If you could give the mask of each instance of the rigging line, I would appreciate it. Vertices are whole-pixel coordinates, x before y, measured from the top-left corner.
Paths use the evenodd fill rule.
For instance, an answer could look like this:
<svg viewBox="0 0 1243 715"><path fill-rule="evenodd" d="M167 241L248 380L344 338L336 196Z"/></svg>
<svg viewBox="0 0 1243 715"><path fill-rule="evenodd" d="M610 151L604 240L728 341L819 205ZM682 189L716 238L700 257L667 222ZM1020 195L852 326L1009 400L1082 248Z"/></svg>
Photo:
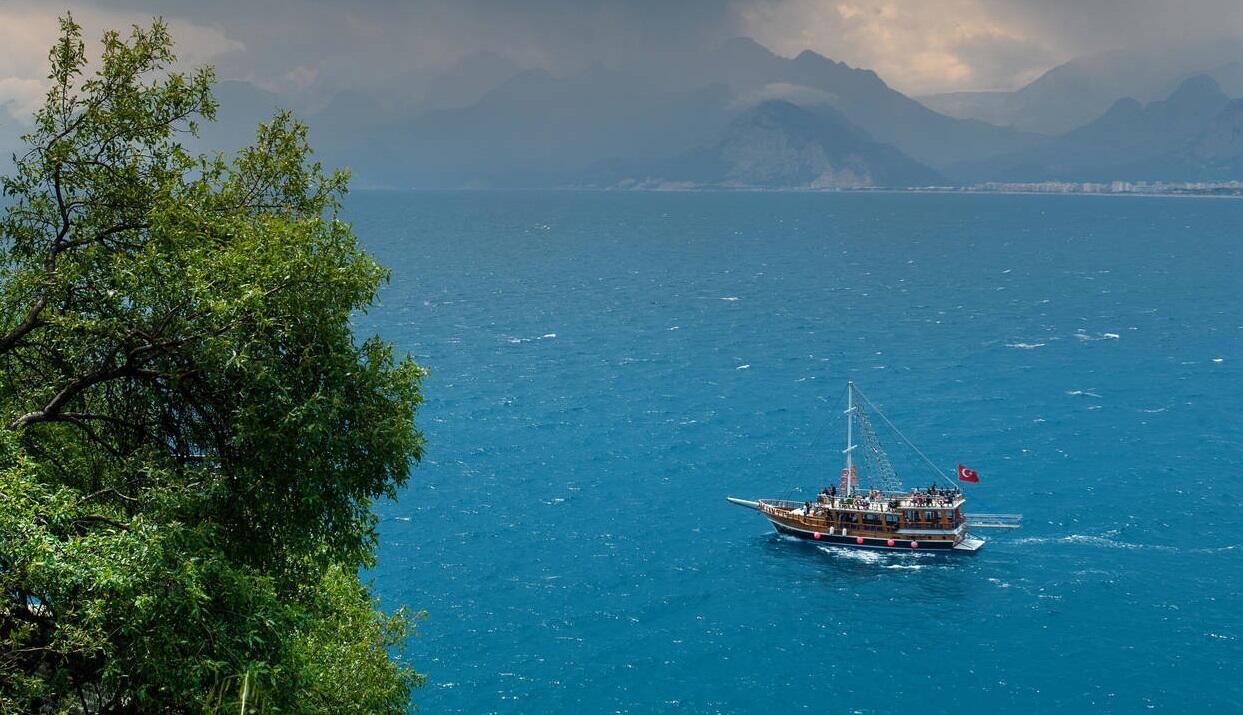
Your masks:
<svg viewBox="0 0 1243 715"><path fill-rule="evenodd" d="M836 422L836 418L829 424L821 427L818 434L814 437L810 447L814 449L818 445L828 441L826 438L829 434L830 430ZM838 402L838 407L847 403L848 399L848 394L849 387L844 387L839 395ZM843 412L839 409L839 413Z"/></svg>
<svg viewBox="0 0 1243 715"><path fill-rule="evenodd" d="M818 432L814 435L811 443L808 449L815 449L818 445L828 441L827 439L831 425L825 425L820 428ZM849 387L844 387L841 392L838 399L839 406L845 404ZM833 472L830 470L830 478ZM791 494L795 488L791 488ZM833 483L831 479L829 483Z"/></svg>
<svg viewBox="0 0 1243 715"><path fill-rule="evenodd" d="M809 445L812 449L828 440L823 438L824 436L828 436L830 430L836 423L836 416L829 424L821 427L818 435L814 437L811 445ZM847 404L847 393L850 388L846 387L840 392L837 407ZM844 411L839 409L838 416Z"/></svg>
<svg viewBox="0 0 1243 715"><path fill-rule="evenodd" d="M946 475L944 471L933 462L908 438L891 422L883 412L878 409L870 399L859 390L856 385L855 391L889 427L919 455L934 471L939 476L952 486L956 484Z"/></svg>

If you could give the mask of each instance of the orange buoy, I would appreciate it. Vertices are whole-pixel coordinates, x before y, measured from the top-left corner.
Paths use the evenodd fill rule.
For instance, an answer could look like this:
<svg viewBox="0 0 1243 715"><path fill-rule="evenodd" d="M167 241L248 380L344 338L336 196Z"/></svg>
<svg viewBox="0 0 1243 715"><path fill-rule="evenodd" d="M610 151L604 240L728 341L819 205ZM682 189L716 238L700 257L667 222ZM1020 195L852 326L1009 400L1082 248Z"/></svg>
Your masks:
<svg viewBox="0 0 1243 715"><path fill-rule="evenodd" d="M911 548L917 548L920 546L919 545L918 541L911 541L910 544Z"/></svg>
<svg viewBox="0 0 1243 715"><path fill-rule="evenodd" d="M887 544L889 547L893 547L895 545L895 541L892 539L888 539Z"/></svg>
<svg viewBox="0 0 1243 715"><path fill-rule="evenodd" d="M819 540L822 538L822 534L819 532L813 532L814 539Z"/></svg>
<svg viewBox="0 0 1243 715"><path fill-rule="evenodd" d="M860 536L856 538L857 545L858 544L863 544L864 542L864 538Z"/></svg>

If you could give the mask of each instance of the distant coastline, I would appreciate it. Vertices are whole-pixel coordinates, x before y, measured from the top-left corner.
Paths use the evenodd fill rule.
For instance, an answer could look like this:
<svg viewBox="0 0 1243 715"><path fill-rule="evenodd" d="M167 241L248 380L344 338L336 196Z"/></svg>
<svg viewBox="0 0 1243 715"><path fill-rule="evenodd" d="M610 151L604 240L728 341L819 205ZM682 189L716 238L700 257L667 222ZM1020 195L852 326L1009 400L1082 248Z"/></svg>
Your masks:
<svg viewBox="0 0 1243 715"><path fill-rule="evenodd" d="M645 183L627 186L567 186L558 188L566 190L675 193L682 192L761 192L784 193L941 193L1126 196L1170 196L1224 198L1243 198L1243 181L1203 182L1076 182L1047 181L1043 182L986 182L968 185L925 186L787 187L700 185L684 182Z"/></svg>
<svg viewBox="0 0 1243 715"><path fill-rule="evenodd" d="M968 192L991 193L1116 195L1202 196L1235 198L1243 196L1243 180L1212 182L1148 182L1144 181L1078 182L1047 181L1043 182L985 182L962 187L931 187L925 190L932 192Z"/></svg>
<svg viewBox="0 0 1243 715"><path fill-rule="evenodd" d="M536 192L631 193L903 193L926 194L994 194L1088 196L1144 196L1243 199L1243 182L1225 182L1213 185L1173 183L1132 184L1136 188L1116 190L1109 185L1092 182L1043 182L1039 184L989 183L960 186L929 186L909 187L887 186L851 187L783 187L700 185L670 182L663 184L649 184L625 186L562 185L558 186L472 186L458 187L361 185L354 191L377 192L485 193Z"/></svg>

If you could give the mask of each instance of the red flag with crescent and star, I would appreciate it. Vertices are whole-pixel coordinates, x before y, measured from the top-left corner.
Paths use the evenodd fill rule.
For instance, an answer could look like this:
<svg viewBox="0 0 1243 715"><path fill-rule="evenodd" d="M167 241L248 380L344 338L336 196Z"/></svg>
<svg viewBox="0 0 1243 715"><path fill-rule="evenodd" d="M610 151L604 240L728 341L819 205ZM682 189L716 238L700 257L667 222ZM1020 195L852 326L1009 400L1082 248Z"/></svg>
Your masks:
<svg viewBox="0 0 1243 715"><path fill-rule="evenodd" d="M962 464L959 464L957 474L960 481L979 483L979 477L978 473Z"/></svg>

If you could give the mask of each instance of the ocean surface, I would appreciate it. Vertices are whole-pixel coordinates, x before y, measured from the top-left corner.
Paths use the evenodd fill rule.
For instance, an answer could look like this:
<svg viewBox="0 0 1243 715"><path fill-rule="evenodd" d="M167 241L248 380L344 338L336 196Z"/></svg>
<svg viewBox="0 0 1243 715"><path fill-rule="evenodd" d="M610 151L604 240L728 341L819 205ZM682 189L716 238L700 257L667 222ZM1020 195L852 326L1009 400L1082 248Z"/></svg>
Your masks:
<svg viewBox="0 0 1243 715"><path fill-rule="evenodd" d="M403 603L429 612L407 654L430 681L416 696L422 713L649 713L1243 712L1243 201L1176 198L918 194L359 192L345 207L364 243L392 270L392 280L358 329L385 335L431 370L419 421L429 440L428 454L397 501L380 504L382 551L371 577L386 607ZM782 539L758 513L727 504L724 496L811 498L841 467L845 381L855 382L922 450L949 472L959 461L980 471L981 483L968 486L968 511L1023 513L1022 530L987 532L989 542L977 556L852 552ZM879 422L878 432L907 483L927 485L934 475Z"/></svg>

